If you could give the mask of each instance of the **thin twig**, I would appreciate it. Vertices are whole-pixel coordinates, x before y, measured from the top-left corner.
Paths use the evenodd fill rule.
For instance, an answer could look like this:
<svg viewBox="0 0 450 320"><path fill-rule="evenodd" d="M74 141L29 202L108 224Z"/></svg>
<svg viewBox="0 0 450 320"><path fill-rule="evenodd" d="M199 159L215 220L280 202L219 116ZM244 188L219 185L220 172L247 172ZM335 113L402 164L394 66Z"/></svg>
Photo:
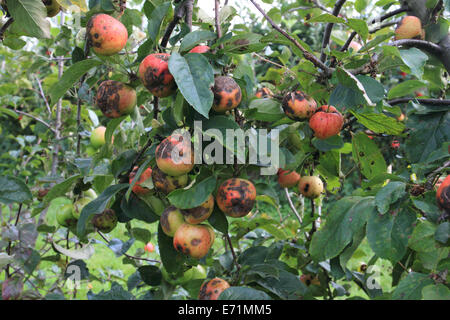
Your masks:
<svg viewBox="0 0 450 320"><path fill-rule="evenodd" d="M428 176L427 180L425 184L425 189L427 190L431 190L433 187L433 182L435 179L435 178L442 170L448 168L446 167L450 167L450 160L448 161L447 161L440 167L436 169L431 173Z"/></svg>
<svg viewBox="0 0 450 320"><path fill-rule="evenodd" d="M228 233L225 235L232 254L234 265L235 263L238 272L239 272L241 267L237 261L237 257L234 250L231 240L231 239Z"/></svg>
<svg viewBox="0 0 450 320"><path fill-rule="evenodd" d="M334 23L329 22L326 26L323 39L321 52L320 61L325 62L326 58L325 50L329 45L331 34L334 24ZM335 5L332 14L337 17L342 7L346 1L347 0L338 0Z"/></svg>
<svg viewBox="0 0 450 320"><path fill-rule="evenodd" d="M161 261L157 260L156 260L145 258L133 256L126 253L124 253L124 256L128 257L128 258L136 260L140 260L155 263L161 263ZM103 239L103 240L109 244L110 242L109 240L101 231L97 230L97 232Z"/></svg>
<svg viewBox="0 0 450 320"><path fill-rule="evenodd" d="M331 69L315 56L309 52L294 38L285 31L280 28L254 0L250 0L253 4L264 17L271 25L274 29L280 33L295 45L299 49L302 51L303 55L306 59L310 61L317 67L321 69L328 75L332 74L332 69Z"/></svg>
<svg viewBox="0 0 450 320"><path fill-rule="evenodd" d="M176 26L185 14L186 12L186 3L190 0L186 0L178 6L174 14L173 20L171 21L167 27L165 32L162 38L160 45L162 48L166 48L169 41L171 35Z"/></svg>
<svg viewBox="0 0 450 320"><path fill-rule="evenodd" d="M289 194L289 192L287 188L284 188L285 193L288 200L289 205L293 213L294 213L298 220L301 226L303 223L302 219L300 215L296 209Z"/></svg>
<svg viewBox="0 0 450 320"><path fill-rule="evenodd" d="M45 103L47 110L51 116L51 109L42 87L41 81L36 75L36 79L38 84L40 94Z"/></svg>
<svg viewBox="0 0 450 320"><path fill-rule="evenodd" d="M33 115L22 111L16 110L13 111L17 113L31 118L42 124L48 128L54 133L56 133L56 130L49 124L43 120Z"/></svg>
<svg viewBox="0 0 450 320"><path fill-rule="evenodd" d="M22 209L23 204L21 202L19 205L18 211L16 215L16 219L14 225L15 226L17 226L19 221L20 216ZM12 241L11 240L8 242L7 251L7 255L10 256L11 254L12 245ZM6 269L6 275L8 279L10 275L9 270L10 264L7 264Z"/></svg>
<svg viewBox="0 0 450 320"><path fill-rule="evenodd" d="M220 26L219 15L219 0L215 0L215 24L217 36L218 40L219 39L222 37L221 24ZM220 44L219 47L221 49L223 49L223 44Z"/></svg>
<svg viewBox="0 0 450 320"><path fill-rule="evenodd" d="M1 28L0 31L0 41L3 41L4 37L4 34L9 26L14 22L14 18L10 17L12 18L9 18Z"/></svg>

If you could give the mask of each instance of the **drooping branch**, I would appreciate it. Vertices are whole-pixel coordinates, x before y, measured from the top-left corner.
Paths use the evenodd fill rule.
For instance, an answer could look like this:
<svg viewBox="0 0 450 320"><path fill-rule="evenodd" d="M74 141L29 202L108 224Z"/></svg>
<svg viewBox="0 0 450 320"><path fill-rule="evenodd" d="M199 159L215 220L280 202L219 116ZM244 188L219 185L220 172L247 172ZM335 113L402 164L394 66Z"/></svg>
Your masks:
<svg viewBox="0 0 450 320"><path fill-rule="evenodd" d="M376 24L375 23L384 21L385 20L396 15L408 11L408 6L404 6L400 8L392 11L380 17L378 17L370 21L368 25ZM356 35L357 35L357 32L353 31L345 43L341 48L340 50L341 52L346 51Z"/></svg>
<svg viewBox="0 0 450 320"><path fill-rule="evenodd" d="M321 52L320 61L325 62L326 58L325 50L329 45L332 29L334 25L334 23L329 22L326 26L326 27L322 43L322 47ZM342 7L346 1L347 0L338 0L335 5L332 14L337 17Z"/></svg>
<svg viewBox="0 0 450 320"><path fill-rule="evenodd" d="M250 0L257 9L264 17L270 24L274 29L280 33L296 46L300 50L302 51L303 55L306 59L310 61L318 68L322 69L327 76L331 74L332 70L327 66L319 59L311 53L306 50L299 42L285 31L280 28L256 2L255 0Z"/></svg>
<svg viewBox="0 0 450 320"><path fill-rule="evenodd" d="M43 120L33 115L22 111L17 110L13 110L17 113L31 118L42 124L48 128L54 133L56 133L56 130L49 124Z"/></svg>
<svg viewBox="0 0 450 320"><path fill-rule="evenodd" d="M418 103L420 104L433 105L433 106L444 105L450 106L450 99L431 99L433 98L425 99L418 99L415 97L411 97L409 98L402 98L394 99L387 101L388 104L393 105L401 104L406 103L413 100Z"/></svg>
<svg viewBox="0 0 450 320"><path fill-rule="evenodd" d="M287 188L284 188L285 193L288 200L289 205L293 213L294 213L298 220L301 226L303 223L303 222L302 218L296 209L289 194L289 192Z"/></svg>

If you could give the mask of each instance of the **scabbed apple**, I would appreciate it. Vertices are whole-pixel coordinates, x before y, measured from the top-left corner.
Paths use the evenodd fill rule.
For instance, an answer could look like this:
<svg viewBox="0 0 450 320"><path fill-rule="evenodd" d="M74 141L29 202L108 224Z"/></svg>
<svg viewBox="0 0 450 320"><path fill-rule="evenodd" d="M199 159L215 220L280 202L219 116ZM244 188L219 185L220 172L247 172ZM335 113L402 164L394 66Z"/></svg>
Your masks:
<svg viewBox="0 0 450 320"><path fill-rule="evenodd" d="M217 112L224 112L236 108L240 103L242 98L242 94L241 90L239 86L233 78L226 76L219 76L215 78L214 85L212 89L214 96L213 104L212 109Z"/></svg>
<svg viewBox="0 0 450 320"><path fill-rule="evenodd" d="M126 27L118 20L106 14L96 14L90 18L87 24L86 33L87 31L87 40L92 46L94 52L100 55L109 56L116 54L124 48L128 39L128 33Z"/></svg>
<svg viewBox="0 0 450 320"><path fill-rule="evenodd" d="M337 135L341 131L343 124L343 118L341 114L333 106L323 105L315 112L312 116L309 121L309 125L314 132L315 137L319 139L326 139L333 136Z"/></svg>
<svg viewBox="0 0 450 320"><path fill-rule="evenodd" d="M129 86L119 81L111 80L106 80L101 83L97 91L95 98L95 103L106 117L111 118L118 118L124 115L130 114L134 109L136 105L137 98L135 90Z"/></svg>
<svg viewBox="0 0 450 320"><path fill-rule="evenodd" d="M252 182L245 179L237 178L232 178L223 182L219 188L216 197L216 202L222 212L231 217L242 217L248 214L254 206L256 199L256 190Z"/></svg>
<svg viewBox="0 0 450 320"><path fill-rule="evenodd" d="M105 143L105 137L106 127L102 126L100 126L96 128L91 132L90 143L91 141L91 146L97 149L104 145Z"/></svg>
<svg viewBox="0 0 450 320"><path fill-rule="evenodd" d="M135 183L132 189L133 192L137 195L141 195L146 194L150 192L150 190L141 184L145 183L148 179L151 179L152 175L152 169L150 168L146 168L141 174L139 178ZM139 168L135 166L129 176L129 184L131 185L134 179Z"/></svg>
<svg viewBox="0 0 450 320"><path fill-rule="evenodd" d="M214 207L214 198L211 194L206 201L199 206L194 208L182 210L183 215L186 222L192 224L197 224L202 222L209 218L213 211Z"/></svg>
<svg viewBox="0 0 450 320"><path fill-rule="evenodd" d="M448 175L443 181L440 185L436 193L437 205L438 203L439 208L444 209L448 211L450 211L450 175Z"/></svg>
<svg viewBox="0 0 450 320"><path fill-rule="evenodd" d="M300 281L302 281L306 286L315 285L319 286L320 284L320 282L317 276L313 277L312 275L308 274L302 274L300 277Z"/></svg>
<svg viewBox="0 0 450 320"><path fill-rule="evenodd" d="M288 188L293 187L297 185L299 180L300 180L300 176L297 172L293 171L284 170L280 168L277 173L278 177L278 182L281 188Z"/></svg>
<svg viewBox="0 0 450 320"><path fill-rule="evenodd" d="M155 53L149 55L143 59L139 67L138 75L141 80L144 86L155 96L160 98L169 96L176 92L176 86L177 88L174 78L170 72L168 66L168 61L170 57L170 54L164 53Z"/></svg>
<svg viewBox="0 0 450 320"><path fill-rule="evenodd" d="M298 187L300 193L304 196L308 198L316 198L320 196L324 189L323 184L320 178L316 176L304 176L299 180Z"/></svg>
<svg viewBox="0 0 450 320"><path fill-rule="evenodd" d="M153 183L156 189L166 194L171 192L176 189L182 188L186 186L188 182L188 174L181 175L176 177L168 175L162 171L156 166L152 169L152 177Z"/></svg>
<svg viewBox="0 0 450 320"><path fill-rule="evenodd" d="M116 215L114 210L110 209L105 209L102 213L98 214L97 214L92 218L92 222L95 228L104 233L108 233L112 231L116 226L118 221L117 215Z"/></svg>
<svg viewBox="0 0 450 320"><path fill-rule="evenodd" d="M307 119L311 117L314 113L317 107L317 104L314 99L313 99L298 89L297 91L287 93L284 97L282 103L282 107L285 113L290 119L299 121Z"/></svg>
<svg viewBox="0 0 450 320"><path fill-rule="evenodd" d="M219 278L216 277L202 284L199 294L199 300L217 300L222 292L230 287L230 285L226 280Z"/></svg>
<svg viewBox="0 0 450 320"><path fill-rule="evenodd" d="M165 173L172 176L178 176L183 175L191 171L194 166L194 154L192 148L191 142L182 135L180 134L174 134L164 139L157 147L155 152L156 162L159 169Z"/></svg>
<svg viewBox="0 0 450 320"><path fill-rule="evenodd" d="M213 243L210 230L207 226L199 224L200 225L195 225L184 223L176 230L173 240L173 244L175 249L180 252L191 257L196 259L200 259L207 255L208 252Z"/></svg>
<svg viewBox="0 0 450 320"><path fill-rule="evenodd" d="M400 22L395 30L395 40L406 39L425 39L425 31L423 30L421 21L418 17L414 16L405 16Z"/></svg>
<svg viewBox="0 0 450 320"><path fill-rule="evenodd" d="M178 229L185 221L182 213L179 209L174 206L170 206L165 209L161 215L160 220L161 227L165 234L169 236L169 237L173 237Z"/></svg>

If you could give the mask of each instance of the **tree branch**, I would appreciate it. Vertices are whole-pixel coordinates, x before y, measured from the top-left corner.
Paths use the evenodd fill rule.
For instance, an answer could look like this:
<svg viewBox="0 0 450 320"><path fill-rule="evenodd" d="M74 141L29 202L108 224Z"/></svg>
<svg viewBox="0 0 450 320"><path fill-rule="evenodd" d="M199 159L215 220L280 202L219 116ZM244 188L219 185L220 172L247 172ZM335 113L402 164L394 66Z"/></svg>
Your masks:
<svg viewBox="0 0 450 320"><path fill-rule="evenodd" d="M215 0L215 22L217 37L219 40L222 36L222 33L219 18L219 0ZM220 44L219 47L221 49L223 49L223 44Z"/></svg>
<svg viewBox="0 0 450 320"><path fill-rule="evenodd" d="M325 50L329 45L332 29L334 25L334 23L329 22L326 26L322 44L322 48L321 52L320 61L325 62L326 58ZM332 14L337 17L342 7L346 1L347 0L338 0L335 5Z"/></svg>
<svg viewBox="0 0 450 320"><path fill-rule="evenodd" d="M1 28L0 31L0 41L3 41L4 37L4 34L9 26L14 22L14 18L10 17L12 18L9 18Z"/></svg>
<svg viewBox="0 0 450 320"><path fill-rule="evenodd" d="M380 17L378 17L372 20L367 24L369 25L374 24L378 22L381 22L391 17L396 15L407 11L409 7L405 6L400 8L386 14ZM347 50L350 44L354 38L356 36L357 32L353 31L350 35L345 44L341 47L340 51L342 52Z"/></svg>
<svg viewBox="0 0 450 320"><path fill-rule="evenodd" d="M184 2L179 5L175 11L173 20L171 21L167 27L165 32L162 38L160 46L163 48L166 48L169 41L171 35L176 26L185 14L186 12L186 8L187 2L191 1L189 0L185 0Z"/></svg>
<svg viewBox="0 0 450 320"><path fill-rule="evenodd" d="M293 213L294 213L298 220L300 224L301 226L303 222L301 217L300 215L293 204L292 199L290 197L289 192L287 188L284 188L285 193L288 200L289 205Z"/></svg>
<svg viewBox="0 0 450 320"><path fill-rule="evenodd" d="M386 102L391 105L395 105L404 103L408 103L409 101L416 100L414 101L420 104L426 104L435 106L440 105L450 105L450 99L434 99L430 98L426 99L418 99L415 97L412 97L408 98L403 98L393 99Z"/></svg>
<svg viewBox="0 0 450 320"><path fill-rule="evenodd" d="M327 66L320 60L315 56L309 52L294 38L285 31L280 28L254 0L250 0L253 4L264 17L271 25L274 29L280 33L295 45L299 49L302 51L304 58L312 62L316 67L321 69L325 72L327 76L332 73L332 69Z"/></svg>
<svg viewBox="0 0 450 320"><path fill-rule="evenodd" d="M48 128L54 133L56 133L56 130L49 124L43 120L35 116L25 112L17 110L14 110L16 113L24 115L33 119L42 124Z"/></svg>
<svg viewBox="0 0 450 320"><path fill-rule="evenodd" d="M444 163L443 166L440 167L436 169L431 173L429 174L426 182L425 185L424 184L426 190L431 190L433 187L433 181L438 174L444 169L448 167L450 167L450 160Z"/></svg>

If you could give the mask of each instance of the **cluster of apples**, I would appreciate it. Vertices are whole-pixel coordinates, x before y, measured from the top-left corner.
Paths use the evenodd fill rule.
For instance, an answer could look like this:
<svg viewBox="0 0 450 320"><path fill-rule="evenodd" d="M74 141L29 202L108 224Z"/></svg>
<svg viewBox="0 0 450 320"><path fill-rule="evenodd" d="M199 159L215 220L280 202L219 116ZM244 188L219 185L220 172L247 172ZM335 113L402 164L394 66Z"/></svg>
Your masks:
<svg viewBox="0 0 450 320"><path fill-rule="evenodd" d="M289 188L297 186L299 192L305 197L313 199L319 197L322 192L323 192L324 188L322 180L316 176L304 176L302 177L295 171L284 170L280 168L277 173L279 185L283 188Z"/></svg>
<svg viewBox="0 0 450 320"><path fill-rule="evenodd" d="M83 192L81 197L72 203L62 205L56 213L56 219L59 225L68 228L74 228L76 225L79 218L82 210L86 205L97 197L95 191L91 189ZM118 219L113 209L106 209L101 213L96 215L92 218L91 223L88 227L88 232L94 231L95 229L100 231L104 233L108 233L112 231L117 225Z"/></svg>
<svg viewBox="0 0 450 320"><path fill-rule="evenodd" d="M231 217L242 217L248 214L254 206L256 199L256 190L252 182L239 178L232 178L223 182L218 189L215 200L212 194L207 196L205 201L197 207L188 209L180 209L170 205L162 211L160 221L161 227L164 233L173 239L174 248L179 251L194 258L200 259L207 254L215 239L215 234L212 227L203 223L211 216L216 201L219 208L227 215ZM152 179L153 185L160 192L167 194L176 189L186 186L189 179L187 175L194 167L194 158L190 141L186 141L182 134L173 134L162 141L155 150L156 164L154 168L145 169L138 180L134 182L139 167L134 168L128 179L131 185L134 181L133 192L138 195L143 195L151 191L145 185L147 180Z"/></svg>

